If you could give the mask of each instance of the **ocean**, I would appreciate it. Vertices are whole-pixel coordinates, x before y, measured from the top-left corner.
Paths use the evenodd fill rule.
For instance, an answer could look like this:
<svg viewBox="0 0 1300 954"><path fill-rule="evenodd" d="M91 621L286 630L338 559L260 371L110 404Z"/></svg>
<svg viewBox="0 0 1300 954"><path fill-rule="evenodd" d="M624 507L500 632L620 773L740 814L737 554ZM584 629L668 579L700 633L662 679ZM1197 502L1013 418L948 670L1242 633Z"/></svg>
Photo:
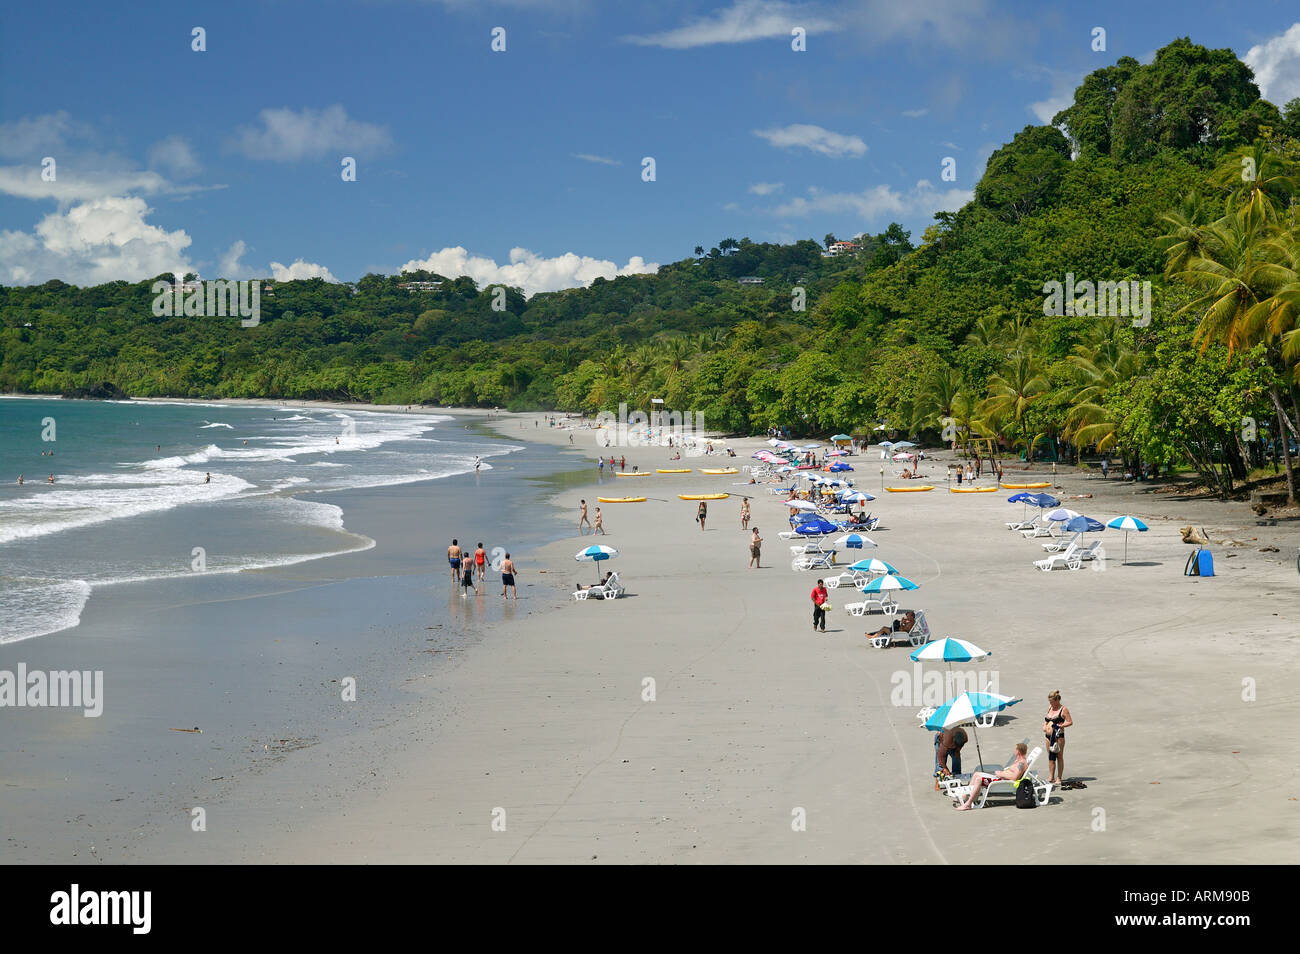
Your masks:
<svg viewBox="0 0 1300 954"><path fill-rule="evenodd" d="M324 492L382 487L471 473L522 447L473 434L447 416L296 407L288 405L235 405L148 401L117 402L6 398L0 404L0 645L75 628L97 588L197 574L226 574L292 564L374 547L374 540L345 527L343 511Z"/></svg>

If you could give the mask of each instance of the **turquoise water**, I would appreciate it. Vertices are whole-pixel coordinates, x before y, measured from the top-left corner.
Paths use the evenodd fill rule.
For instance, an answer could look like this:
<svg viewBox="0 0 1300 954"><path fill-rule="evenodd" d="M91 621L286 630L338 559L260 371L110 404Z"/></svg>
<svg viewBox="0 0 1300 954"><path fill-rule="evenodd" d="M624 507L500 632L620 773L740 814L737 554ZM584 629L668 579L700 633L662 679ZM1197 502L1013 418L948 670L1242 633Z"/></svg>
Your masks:
<svg viewBox="0 0 1300 954"><path fill-rule="evenodd" d="M95 588L196 573L228 573L288 564L371 547L375 541L346 529L342 509L315 494L332 490L387 486L472 472L478 457L485 472L493 459L521 448L473 435L446 416L291 407L148 402L100 402L0 398L0 643L32 638L74 627Z"/></svg>

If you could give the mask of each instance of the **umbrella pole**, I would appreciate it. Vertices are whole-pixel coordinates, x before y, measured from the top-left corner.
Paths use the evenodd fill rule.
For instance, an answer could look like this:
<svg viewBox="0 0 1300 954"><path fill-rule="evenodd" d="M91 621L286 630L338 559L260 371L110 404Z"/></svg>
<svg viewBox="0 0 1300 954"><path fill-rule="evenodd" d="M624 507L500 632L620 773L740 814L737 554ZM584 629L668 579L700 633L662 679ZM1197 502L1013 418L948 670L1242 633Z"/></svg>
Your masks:
<svg viewBox="0 0 1300 954"><path fill-rule="evenodd" d="M977 725L972 722L972 728L977 748L977 755L979 759L979 769L976 771L982 771L982 752L979 745L978 736Z"/></svg>

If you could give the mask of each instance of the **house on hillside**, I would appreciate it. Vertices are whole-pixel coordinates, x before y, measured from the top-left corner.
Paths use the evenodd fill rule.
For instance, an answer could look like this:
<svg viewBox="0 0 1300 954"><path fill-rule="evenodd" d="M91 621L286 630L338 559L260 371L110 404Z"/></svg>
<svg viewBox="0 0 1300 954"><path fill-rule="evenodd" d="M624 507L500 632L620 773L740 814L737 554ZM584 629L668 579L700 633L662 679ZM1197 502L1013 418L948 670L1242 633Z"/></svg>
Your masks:
<svg viewBox="0 0 1300 954"><path fill-rule="evenodd" d="M835 257L844 254L850 254L855 253L859 250L860 246L854 242L846 241L838 241L831 244L826 251L822 253L822 257Z"/></svg>
<svg viewBox="0 0 1300 954"><path fill-rule="evenodd" d="M748 276L737 279L739 285L761 285L764 283L764 279L760 277L751 276Z"/></svg>

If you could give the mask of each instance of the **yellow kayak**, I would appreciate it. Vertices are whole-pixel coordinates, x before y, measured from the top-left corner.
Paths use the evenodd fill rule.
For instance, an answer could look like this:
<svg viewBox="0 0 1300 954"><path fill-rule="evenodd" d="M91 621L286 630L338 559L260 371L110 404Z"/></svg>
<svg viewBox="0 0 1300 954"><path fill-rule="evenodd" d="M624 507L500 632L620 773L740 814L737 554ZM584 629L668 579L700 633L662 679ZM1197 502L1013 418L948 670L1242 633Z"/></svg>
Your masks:
<svg viewBox="0 0 1300 954"><path fill-rule="evenodd" d="M731 496L727 493L717 493L713 494L678 494L679 498L685 500L712 500L725 499Z"/></svg>
<svg viewBox="0 0 1300 954"><path fill-rule="evenodd" d="M1047 488L1052 486L1051 482L1046 481L1044 482L1020 483L1002 483L1001 487L1005 489L1030 489Z"/></svg>
<svg viewBox="0 0 1300 954"><path fill-rule="evenodd" d="M959 488L949 487L950 493L989 493L998 491L998 487L993 486L991 487L965 488Z"/></svg>
<svg viewBox="0 0 1300 954"><path fill-rule="evenodd" d="M598 497L597 500L602 503L621 503L644 502L648 499L645 497L624 497L620 498Z"/></svg>
<svg viewBox="0 0 1300 954"><path fill-rule="evenodd" d="M648 472L616 472L614 476L621 477L644 477L653 476Z"/></svg>
<svg viewBox="0 0 1300 954"><path fill-rule="evenodd" d="M931 485L920 485L922 486L904 487L886 487L887 492L920 492L931 491L935 488Z"/></svg>
<svg viewBox="0 0 1300 954"><path fill-rule="evenodd" d="M726 468L722 469L701 469L699 473L711 475L724 475L737 474L738 470L735 468Z"/></svg>
<svg viewBox="0 0 1300 954"><path fill-rule="evenodd" d="M686 469L657 469L656 473L665 474L671 474L690 473L692 469L688 468Z"/></svg>

